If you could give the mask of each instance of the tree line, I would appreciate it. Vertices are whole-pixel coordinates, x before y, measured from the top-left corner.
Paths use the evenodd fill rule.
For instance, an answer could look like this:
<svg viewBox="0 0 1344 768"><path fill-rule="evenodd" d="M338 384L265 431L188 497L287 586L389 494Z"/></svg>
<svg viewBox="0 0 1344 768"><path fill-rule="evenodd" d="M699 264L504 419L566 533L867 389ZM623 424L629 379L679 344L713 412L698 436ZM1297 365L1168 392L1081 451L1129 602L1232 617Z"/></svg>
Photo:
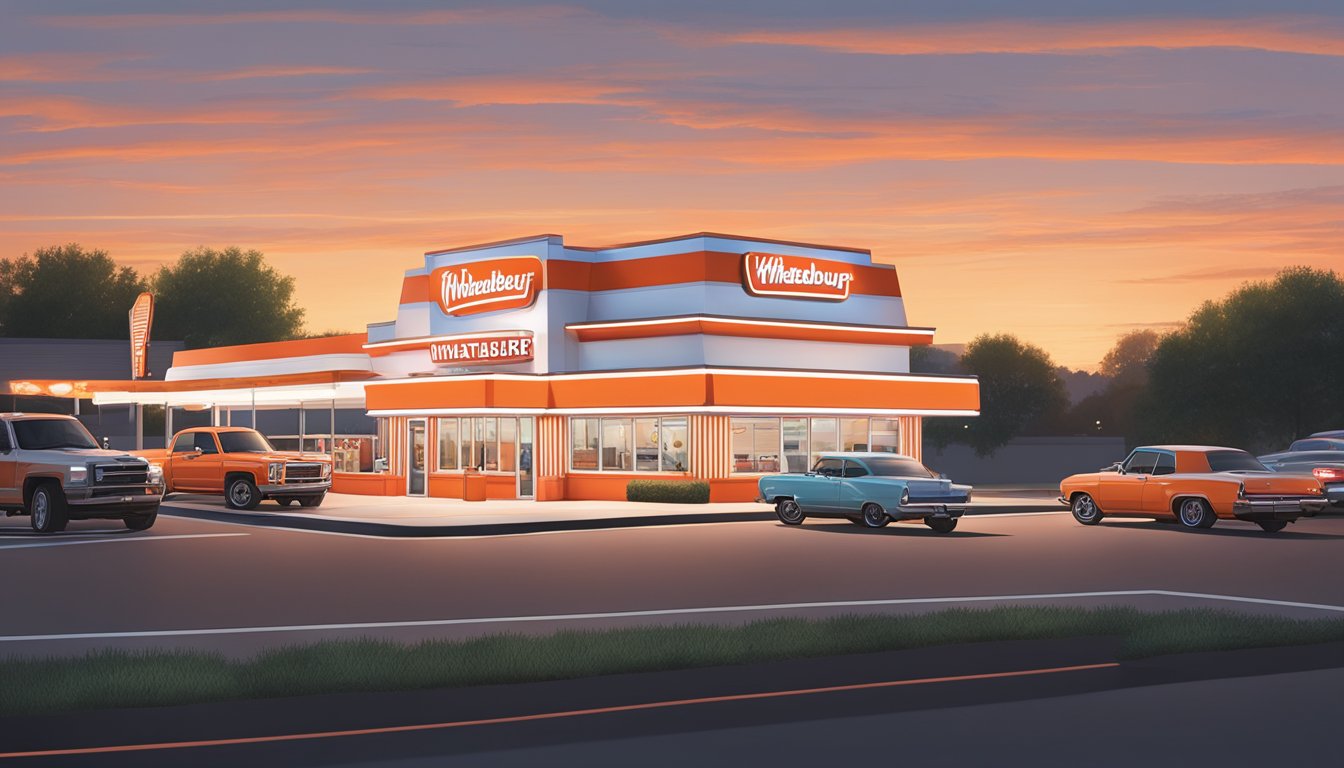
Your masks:
<svg viewBox="0 0 1344 768"><path fill-rule="evenodd" d="M1335 271L1289 266L1271 280L1248 283L1219 300L1206 301L1179 327L1167 333L1141 329L1122 336L1100 364L1103 389L1070 405L1060 371L1045 351L1006 334L980 336L970 343L960 358L926 348L912 350L912 371L977 374L981 379L981 415L973 419L927 418L924 436L940 447L954 441L971 445L979 455L989 455L1015 437L1027 435L1123 435L1128 445L1178 443L1225 445L1263 453L1285 447L1290 440L1328 429L1344 429L1344 281Z"/></svg>
<svg viewBox="0 0 1344 768"><path fill-rule="evenodd" d="M261 252L231 247L220 249L201 247L184 252L176 261L144 276L131 266L119 265L104 251L71 244L40 249L15 259L0 261L0 337L129 339L128 312L139 293L150 290L155 298L152 338L184 341L188 348L254 343L298 338L304 336L304 310L294 303L295 279L270 267Z"/></svg>

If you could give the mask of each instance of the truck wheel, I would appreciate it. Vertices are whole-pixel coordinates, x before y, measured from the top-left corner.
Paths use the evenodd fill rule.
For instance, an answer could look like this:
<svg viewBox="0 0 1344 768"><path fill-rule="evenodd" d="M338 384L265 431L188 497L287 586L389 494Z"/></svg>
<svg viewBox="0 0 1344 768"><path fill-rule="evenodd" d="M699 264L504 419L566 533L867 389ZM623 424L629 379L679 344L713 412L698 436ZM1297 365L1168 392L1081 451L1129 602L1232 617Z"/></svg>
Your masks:
<svg viewBox="0 0 1344 768"><path fill-rule="evenodd" d="M1074 497L1071 504L1071 512L1076 521L1084 525L1095 525L1101 521L1102 515L1091 496L1085 493L1081 493Z"/></svg>
<svg viewBox="0 0 1344 768"><path fill-rule="evenodd" d="M153 512L148 514L126 516L123 520L125 527L130 530L135 531L141 531L146 530L153 526L157 517L157 512Z"/></svg>
<svg viewBox="0 0 1344 768"><path fill-rule="evenodd" d="M39 485L34 489L29 505L30 525L37 533L53 533L65 530L68 520L64 494L55 483L47 482Z"/></svg>
<svg viewBox="0 0 1344 768"><path fill-rule="evenodd" d="M1264 532L1271 533L1279 532L1285 528L1288 522L1284 521L1260 521L1257 523Z"/></svg>
<svg viewBox="0 0 1344 768"><path fill-rule="evenodd" d="M325 493L319 495L304 497L299 497L299 502L302 507L319 507L322 503L325 497Z"/></svg>
<svg viewBox="0 0 1344 768"><path fill-rule="evenodd" d="M885 512L880 505L873 503L867 503L862 508L862 519L865 527L872 528L883 528L891 522L891 518Z"/></svg>
<svg viewBox="0 0 1344 768"><path fill-rule="evenodd" d="M250 477L244 476L237 476L228 482L225 494L226 506L230 508L250 510L255 509L260 501L260 493Z"/></svg>
<svg viewBox="0 0 1344 768"><path fill-rule="evenodd" d="M1206 529L1212 527L1216 520L1216 516L1207 502L1199 498L1188 498L1181 501L1179 506L1178 519L1183 527L1193 529Z"/></svg>
<svg viewBox="0 0 1344 768"><path fill-rule="evenodd" d="M958 518L943 518L925 517L923 523L936 533L941 534L951 533L956 527L958 522Z"/></svg>
<svg viewBox="0 0 1344 768"><path fill-rule="evenodd" d="M777 502L776 507L776 512L780 521L786 525L800 525L805 519L805 515L802 509L794 499L784 499Z"/></svg>

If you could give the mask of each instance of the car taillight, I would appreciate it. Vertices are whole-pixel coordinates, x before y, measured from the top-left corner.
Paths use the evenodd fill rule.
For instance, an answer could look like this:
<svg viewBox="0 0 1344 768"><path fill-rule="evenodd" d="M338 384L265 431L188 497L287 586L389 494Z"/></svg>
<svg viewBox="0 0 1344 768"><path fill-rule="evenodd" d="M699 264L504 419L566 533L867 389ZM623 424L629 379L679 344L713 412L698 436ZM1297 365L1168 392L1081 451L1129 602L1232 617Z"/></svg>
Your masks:
<svg viewBox="0 0 1344 768"><path fill-rule="evenodd" d="M1337 482L1344 481L1344 468L1323 467L1319 467L1312 470L1313 475L1322 482Z"/></svg>

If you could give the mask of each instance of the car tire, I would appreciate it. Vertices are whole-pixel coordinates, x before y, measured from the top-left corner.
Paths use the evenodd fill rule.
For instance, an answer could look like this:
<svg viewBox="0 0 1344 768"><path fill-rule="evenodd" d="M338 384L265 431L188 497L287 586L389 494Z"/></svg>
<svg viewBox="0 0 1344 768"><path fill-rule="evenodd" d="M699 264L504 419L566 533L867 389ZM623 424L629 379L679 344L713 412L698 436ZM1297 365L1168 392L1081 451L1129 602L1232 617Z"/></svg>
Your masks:
<svg viewBox="0 0 1344 768"><path fill-rule="evenodd" d="M128 516L123 519L125 527L130 530L135 531L142 531L147 530L153 526L157 517L157 511L149 514Z"/></svg>
<svg viewBox="0 0 1344 768"><path fill-rule="evenodd" d="M1072 514L1075 520L1082 525L1096 525L1102 520L1103 516L1101 511L1091 496L1085 493L1081 493L1074 496L1070 505Z"/></svg>
<svg viewBox="0 0 1344 768"><path fill-rule="evenodd" d="M1257 524L1264 532L1271 533L1275 533L1281 531L1286 527L1287 523L1286 521L1258 521Z"/></svg>
<svg viewBox="0 0 1344 768"><path fill-rule="evenodd" d="M233 509L251 510L256 508L260 501L260 493L255 484L249 476L241 475L233 478L228 482L225 491L225 498L226 506Z"/></svg>
<svg viewBox="0 0 1344 768"><path fill-rule="evenodd" d="M891 518L880 505L873 503L867 503L862 508L862 522L865 527L876 529L885 527L891 522Z"/></svg>
<svg viewBox="0 0 1344 768"><path fill-rule="evenodd" d="M936 533L941 534L951 533L956 527L958 522L958 518L943 518L925 517L923 523Z"/></svg>
<svg viewBox="0 0 1344 768"><path fill-rule="evenodd" d="M39 533L55 533L65 530L68 522L66 500L63 493L55 482L44 482L35 488L30 499L29 506L30 523L33 530Z"/></svg>
<svg viewBox="0 0 1344 768"><path fill-rule="evenodd" d="M299 502L302 507L319 507L324 500L325 494L305 497L299 497Z"/></svg>
<svg viewBox="0 0 1344 768"><path fill-rule="evenodd" d="M806 517L800 505L794 499L781 499L776 502L776 512L777 516L782 523L786 525L796 526L802 524Z"/></svg>
<svg viewBox="0 0 1344 768"><path fill-rule="evenodd" d="M1190 529L1206 529L1212 527L1216 521L1216 516L1207 501L1201 498L1185 498L1178 503L1177 518L1182 527Z"/></svg>

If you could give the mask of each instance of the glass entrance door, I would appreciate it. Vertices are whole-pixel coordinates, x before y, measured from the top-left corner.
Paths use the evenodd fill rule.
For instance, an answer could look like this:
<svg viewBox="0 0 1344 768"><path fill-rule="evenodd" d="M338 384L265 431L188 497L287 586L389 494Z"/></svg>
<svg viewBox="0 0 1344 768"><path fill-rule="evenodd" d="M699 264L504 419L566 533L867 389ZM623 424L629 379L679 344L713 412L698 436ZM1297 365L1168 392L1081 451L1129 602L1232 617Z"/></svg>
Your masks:
<svg viewBox="0 0 1344 768"><path fill-rule="evenodd" d="M534 498L534 492L534 421L533 417L526 416L518 418L517 461L517 497L522 498Z"/></svg>
<svg viewBox="0 0 1344 768"><path fill-rule="evenodd" d="M408 421L407 482L407 494L413 496L426 496L426 419L413 419Z"/></svg>

